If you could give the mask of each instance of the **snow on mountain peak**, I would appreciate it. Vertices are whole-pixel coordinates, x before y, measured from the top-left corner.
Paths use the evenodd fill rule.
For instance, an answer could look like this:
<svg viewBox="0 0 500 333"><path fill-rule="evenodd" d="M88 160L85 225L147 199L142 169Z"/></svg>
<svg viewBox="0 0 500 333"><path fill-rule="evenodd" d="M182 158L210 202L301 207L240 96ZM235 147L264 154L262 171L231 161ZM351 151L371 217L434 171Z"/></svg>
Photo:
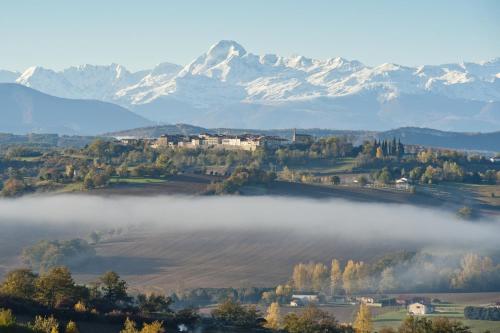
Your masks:
<svg viewBox="0 0 500 333"><path fill-rule="evenodd" d="M31 67L20 75L17 82L56 96L75 98L89 98L117 102L127 107L133 107L159 100L172 98L179 102L191 105L224 105L238 101L249 103L288 102L302 100L311 100L318 97L330 98L352 96L366 92L370 95L376 96L378 101L389 101L403 95L432 94L450 98L484 101L500 101L500 58L480 63L466 62L451 64L410 67L389 63L373 67L367 66L358 61L337 57L324 60L313 59L300 55L285 57L273 54L257 55L247 52L244 47L232 40L221 40L213 45L204 53L184 67L168 63L161 63L152 69L132 73L121 65L113 64L105 66L85 65L70 68L57 72L40 67Z"/></svg>
<svg viewBox="0 0 500 333"><path fill-rule="evenodd" d="M183 68L179 65L167 62L162 62L164 63L157 64L150 72L151 75L169 75L174 76L171 74L176 74Z"/></svg>
<svg viewBox="0 0 500 333"><path fill-rule="evenodd" d="M228 58L232 56L242 56L247 53L245 49L238 43L234 41L230 40L222 40L211 46L207 53L207 57L209 58L222 60Z"/></svg>

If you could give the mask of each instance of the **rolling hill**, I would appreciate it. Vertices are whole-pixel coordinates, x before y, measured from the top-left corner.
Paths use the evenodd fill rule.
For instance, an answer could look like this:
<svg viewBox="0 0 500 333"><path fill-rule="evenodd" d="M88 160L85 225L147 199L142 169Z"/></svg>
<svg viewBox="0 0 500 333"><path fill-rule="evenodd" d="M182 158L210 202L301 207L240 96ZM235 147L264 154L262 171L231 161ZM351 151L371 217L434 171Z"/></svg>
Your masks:
<svg viewBox="0 0 500 333"><path fill-rule="evenodd" d="M110 103L93 100L77 100L54 97L18 84L4 83L0 85L0 132L17 133L26 133L30 132L41 133L76 134L94 135L105 132L151 125L150 121L124 108Z"/></svg>

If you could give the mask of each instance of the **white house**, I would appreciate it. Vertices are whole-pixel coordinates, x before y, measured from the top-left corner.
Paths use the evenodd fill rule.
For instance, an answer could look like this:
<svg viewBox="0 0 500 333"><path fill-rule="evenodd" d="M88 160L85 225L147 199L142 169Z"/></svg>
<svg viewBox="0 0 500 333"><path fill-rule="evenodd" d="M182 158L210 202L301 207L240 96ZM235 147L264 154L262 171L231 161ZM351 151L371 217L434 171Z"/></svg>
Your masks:
<svg viewBox="0 0 500 333"><path fill-rule="evenodd" d="M298 300L303 303L315 303L319 302L319 296L315 294L295 294L293 295L292 296L292 300Z"/></svg>
<svg viewBox="0 0 500 333"><path fill-rule="evenodd" d="M407 178L403 177L399 179L398 178L395 182L396 184L396 188L401 189L409 189L409 180Z"/></svg>
<svg viewBox="0 0 500 333"><path fill-rule="evenodd" d="M434 312L434 307L432 306L433 305L416 302L417 303L413 303L408 306L408 313L412 315L424 315L429 314Z"/></svg>

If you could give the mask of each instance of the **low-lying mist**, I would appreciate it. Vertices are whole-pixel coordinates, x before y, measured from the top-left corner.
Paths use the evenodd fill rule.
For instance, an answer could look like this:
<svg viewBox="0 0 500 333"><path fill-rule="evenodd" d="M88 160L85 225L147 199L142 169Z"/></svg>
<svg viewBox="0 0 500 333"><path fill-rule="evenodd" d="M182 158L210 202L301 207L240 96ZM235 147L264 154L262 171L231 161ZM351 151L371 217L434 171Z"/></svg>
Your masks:
<svg viewBox="0 0 500 333"><path fill-rule="evenodd" d="M0 224L37 225L100 228L108 227L140 226L174 231L215 229L226 230L271 231L285 230L312 236L319 235L323 237L332 236L348 239L380 242L405 241L434 245L480 246L492 248L499 247L500 221L465 221L449 212L407 205L364 203L356 203L339 200L314 200L271 197L177 197L169 196L147 197L106 197L86 195L55 195L57 196L30 197L8 200L0 200Z"/></svg>
<svg viewBox="0 0 500 333"><path fill-rule="evenodd" d="M108 270L118 271L133 287L172 290L180 283L187 287L270 286L287 281L296 263L314 261L328 264L335 257L344 262L350 259L370 262L386 254L404 251L421 252L424 266L418 261L395 270L402 282L407 272L422 271L430 261L425 254L432 254L433 270L427 269L432 281L443 265L456 268L463 254L470 252L491 256L496 262L500 257L499 242L500 224L499 220L477 221L463 221L451 212L406 205L355 203L342 200L322 200L270 197L187 197L165 196L151 197L71 195L34 196L0 201L0 276L22 264L20 255L23 249L32 246L41 240L67 240L75 238L84 238L90 241L90 233L94 231L103 232L104 238L94 246L98 255L85 265L73 265L74 272L82 279L92 279Z"/></svg>

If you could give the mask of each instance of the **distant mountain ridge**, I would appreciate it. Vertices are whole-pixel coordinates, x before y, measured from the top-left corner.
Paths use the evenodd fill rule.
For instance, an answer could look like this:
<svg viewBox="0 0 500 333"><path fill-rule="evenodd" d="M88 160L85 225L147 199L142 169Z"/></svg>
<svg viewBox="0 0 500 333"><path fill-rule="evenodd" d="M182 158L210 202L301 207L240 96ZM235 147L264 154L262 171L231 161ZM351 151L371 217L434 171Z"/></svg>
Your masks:
<svg viewBox="0 0 500 333"><path fill-rule="evenodd" d="M312 135L316 137L339 136L346 136L356 143L359 144L365 140L400 138L405 144L420 145L431 147L490 152L500 152L500 131L487 133L449 132L426 128L405 127L386 131L337 130L312 128L313 129L297 129L298 132ZM156 138L163 134L172 134L195 135L203 133L214 133L235 135L239 135L247 133L252 134L260 134L278 136L291 139L292 135L292 129L248 129L214 128L206 128L184 124L177 124L173 125L163 125L147 127L115 132L105 134L106 136L127 137Z"/></svg>
<svg viewBox="0 0 500 333"><path fill-rule="evenodd" d="M93 100L81 100L60 98L48 95L27 87L18 84L0 83L0 132L22 134L31 132L40 133L77 134L96 135L104 132L151 125L150 121L122 107L110 103Z"/></svg>
<svg viewBox="0 0 500 333"><path fill-rule="evenodd" d="M373 67L367 66L358 61L338 57L325 60L311 59L303 56L285 57L272 54L254 55L236 42L224 40L215 44L206 52L185 66L163 63L150 70L131 72L120 65L99 66L85 65L58 71L36 67L28 68L16 78L16 82L56 96L71 98L96 99L116 103L154 121L169 123L191 123L206 127L218 126L256 128L291 127L327 127L345 129L373 129L382 130L405 126L433 127L445 130L466 131L494 131L500 129L500 58L480 63L465 62L454 64L411 67L388 63ZM0 80L13 80L13 73L0 73Z"/></svg>

